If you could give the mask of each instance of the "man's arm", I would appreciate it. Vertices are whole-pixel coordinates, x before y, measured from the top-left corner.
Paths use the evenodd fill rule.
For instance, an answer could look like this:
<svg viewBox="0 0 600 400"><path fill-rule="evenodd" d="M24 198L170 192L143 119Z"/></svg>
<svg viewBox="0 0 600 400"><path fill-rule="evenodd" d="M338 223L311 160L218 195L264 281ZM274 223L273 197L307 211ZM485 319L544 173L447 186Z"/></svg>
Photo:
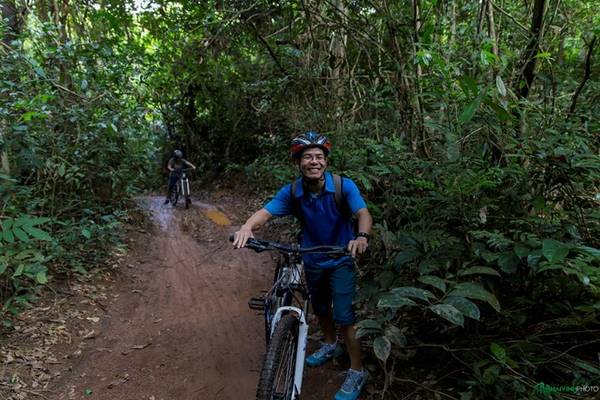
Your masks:
<svg viewBox="0 0 600 400"><path fill-rule="evenodd" d="M170 158L167 165L167 169L171 172L175 171L174 170L173 163L173 161L174 163L173 158Z"/></svg>
<svg viewBox="0 0 600 400"><path fill-rule="evenodd" d="M245 246L249 238L254 238L252 230L266 223L270 219L272 215L264 207L256 212L242 225L238 231L234 233L234 240L233 244L235 248L240 248Z"/></svg>
<svg viewBox="0 0 600 400"><path fill-rule="evenodd" d="M358 229L360 233L370 234L371 232L373 220L371 215L367 208L360 208L355 214L358 220ZM353 258L358 254L363 254L366 250L368 246L368 239L363 236L359 236L355 239L348 242L348 249L352 254Z"/></svg>

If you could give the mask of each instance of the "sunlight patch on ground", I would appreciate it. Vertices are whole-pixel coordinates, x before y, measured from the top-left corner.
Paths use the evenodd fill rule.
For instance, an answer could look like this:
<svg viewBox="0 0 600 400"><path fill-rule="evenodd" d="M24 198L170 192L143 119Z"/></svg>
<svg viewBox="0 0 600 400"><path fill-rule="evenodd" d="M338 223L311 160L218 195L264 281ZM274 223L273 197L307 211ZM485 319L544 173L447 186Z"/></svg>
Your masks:
<svg viewBox="0 0 600 400"><path fill-rule="evenodd" d="M215 209L210 209L205 211L207 216L215 223L222 226L229 225L231 224L231 221L224 214L219 211Z"/></svg>

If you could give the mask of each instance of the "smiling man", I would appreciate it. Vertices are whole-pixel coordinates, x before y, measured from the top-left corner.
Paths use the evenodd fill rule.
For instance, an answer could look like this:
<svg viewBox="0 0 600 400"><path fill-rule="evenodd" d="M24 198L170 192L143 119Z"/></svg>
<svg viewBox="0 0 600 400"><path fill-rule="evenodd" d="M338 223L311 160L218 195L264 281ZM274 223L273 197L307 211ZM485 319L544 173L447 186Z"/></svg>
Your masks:
<svg viewBox="0 0 600 400"><path fill-rule="evenodd" d="M302 235L301 246L306 247L329 245L347 247L352 256L333 259L323 255L313 254L304 256L304 269L313 307L325 339L320 348L306 359L307 365L313 367L319 366L342 354L343 350L336 337L335 324L339 324L346 347L350 356L351 364L344 383L335 396L336 400L356 400L367 381L367 374L362 365L360 343L355 334L355 317L352 305L356 292L356 272L352 257L364 253L368 246L369 235L372 225L372 218L356 185L351 179L337 177L326 171L332 143L325 136L310 130L292 140L290 153L301 175L296 181L283 187L269 203L251 216L235 235L234 244L236 248L243 247L253 234L252 230L263 224L273 216L294 215L302 222ZM352 216L358 219L358 233L354 234ZM342 202L336 201L336 190L341 191Z"/></svg>

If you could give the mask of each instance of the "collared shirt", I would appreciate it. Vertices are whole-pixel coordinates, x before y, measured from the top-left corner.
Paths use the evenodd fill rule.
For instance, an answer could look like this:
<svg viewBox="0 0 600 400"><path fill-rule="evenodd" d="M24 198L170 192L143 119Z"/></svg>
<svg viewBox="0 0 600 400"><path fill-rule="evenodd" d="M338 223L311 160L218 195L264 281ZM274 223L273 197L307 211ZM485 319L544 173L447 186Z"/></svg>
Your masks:
<svg viewBox="0 0 600 400"><path fill-rule="evenodd" d="M295 181L295 196L300 199L300 211L303 216L302 239L301 247L309 247L321 245L328 245L346 247L349 241L354 239L352 221L342 215L335 204L335 185L331 173L326 172L323 190L319 194L305 193L301 178ZM293 214L293 204L291 198L291 184L286 184L264 207L272 216L283 216ZM347 203L353 214L367 206L357 186L351 179L342 177L343 181L342 186L343 190L342 197ZM347 261L347 257L335 259L322 255L314 254L304 255L304 262L315 264L322 268L330 268Z"/></svg>

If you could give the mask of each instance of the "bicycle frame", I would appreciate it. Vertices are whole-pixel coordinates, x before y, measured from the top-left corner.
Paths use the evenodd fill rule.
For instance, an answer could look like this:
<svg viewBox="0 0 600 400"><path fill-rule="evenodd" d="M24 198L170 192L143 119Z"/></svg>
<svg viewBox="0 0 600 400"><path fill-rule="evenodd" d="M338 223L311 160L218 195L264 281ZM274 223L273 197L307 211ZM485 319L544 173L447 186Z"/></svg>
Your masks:
<svg viewBox="0 0 600 400"><path fill-rule="evenodd" d="M258 240L250 238L245 246L257 252L270 250L279 252L284 258L277 269L275 281L271 288L263 298L253 298L248 302L251 309L260 309L264 311L267 344L268 351L270 351L270 342L280 321L285 317L293 313L298 322L297 335L297 342L295 352L295 364L293 373L291 397L285 399L296 400L301 394L308 335L307 312L310 300L310 296L307 288L303 281L303 271L302 254L313 253L327 254L333 257L349 256L346 249L334 246L317 246L309 248L302 248L297 245L286 245L278 243ZM233 242L234 238L232 234L229 239Z"/></svg>
<svg viewBox="0 0 600 400"><path fill-rule="evenodd" d="M189 178L188 180L187 175L185 171L183 171L179 179L178 180L180 193L184 196L188 196L190 193Z"/></svg>

